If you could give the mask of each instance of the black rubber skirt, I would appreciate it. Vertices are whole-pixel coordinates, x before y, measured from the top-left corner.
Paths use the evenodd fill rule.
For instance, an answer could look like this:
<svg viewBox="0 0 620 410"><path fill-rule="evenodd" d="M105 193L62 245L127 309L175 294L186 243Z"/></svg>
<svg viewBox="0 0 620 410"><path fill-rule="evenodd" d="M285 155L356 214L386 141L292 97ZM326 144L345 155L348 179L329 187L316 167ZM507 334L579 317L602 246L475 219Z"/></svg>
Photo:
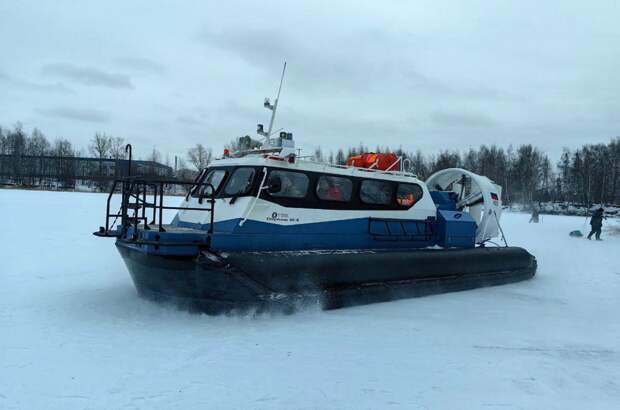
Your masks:
<svg viewBox="0 0 620 410"><path fill-rule="evenodd" d="M535 275L537 264L535 257L519 247L497 247L465 249L381 250L361 250L213 253L204 251L196 257L163 256L146 253L117 241L117 247L124 260L139 294L150 299L171 302L182 308L214 314L251 309L272 309L290 312L304 305L317 305L325 309L329 309L505 284L529 279Z"/></svg>

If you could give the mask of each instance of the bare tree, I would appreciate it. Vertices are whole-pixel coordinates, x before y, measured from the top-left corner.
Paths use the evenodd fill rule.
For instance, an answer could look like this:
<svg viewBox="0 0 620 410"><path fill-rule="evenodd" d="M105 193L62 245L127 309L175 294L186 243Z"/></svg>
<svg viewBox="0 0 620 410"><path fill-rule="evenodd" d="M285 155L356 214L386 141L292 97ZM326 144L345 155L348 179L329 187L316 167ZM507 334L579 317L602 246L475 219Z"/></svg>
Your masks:
<svg viewBox="0 0 620 410"><path fill-rule="evenodd" d="M431 168L431 173L444 169L448 168L452 168L459 167L461 161L460 154L456 151L450 151L446 150L440 152L433 162Z"/></svg>
<svg viewBox="0 0 620 410"><path fill-rule="evenodd" d="M55 140L53 145L52 152L54 156L63 157L74 157L74 151L71 142L66 139L59 138Z"/></svg>
<svg viewBox="0 0 620 410"><path fill-rule="evenodd" d="M125 143L123 138L119 137L110 137L109 142L109 156L113 159L124 159L126 154L125 151Z"/></svg>
<svg viewBox="0 0 620 410"><path fill-rule="evenodd" d="M344 165L346 162L346 158L342 149L339 149L336 155L335 160L335 164L338 165Z"/></svg>
<svg viewBox="0 0 620 410"><path fill-rule="evenodd" d="M99 159L99 170L98 175L99 177L103 176L104 172L103 167L103 160L107 158L108 156L111 145L111 138L104 134L96 133L92 140L88 148L91 154L95 157ZM98 189L103 190L107 188L107 183L103 181L98 181Z"/></svg>
<svg viewBox="0 0 620 410"><path fill-rule="evenodd" d="M313 159L318 162L324 162L324 159L322 150L320 146L319 146L315 149Z"/></svg>
<svg viewBox="0 0 620 410"><path fill-rule="evenodd" d="M38 182L40 186L44 178L42 177L45 174L43 156L48 154L50 150L50 143L42 132L36 128L32 132L31 137L27 139L26 154L33 156L24 165L26 172L30 174L31 178L30 179L32 184L34 184L35 176L38 175ZM40 158L33 158L38 157Z"/></svg>
<svg viewBox="0 0 620 410"><path fill-rule="evenodd" d="M420 150L417 150L415 154L409 155L411 163L410 164L413 172L417 174L420 178L424 179L429 176L429 164L428 162Z"/></svg>
<svg viewBox="0 0 620 410"><path fill-rule="evenodd" d="M75 172L74 163L69 159L74 156L74 151L71 142L65 139L56 139L52 149L52 154L56 157L57 163L57 172L56 174L60 176L60 179L66 189L67 188L72 186L76 183L74 178Z"/></svg>
<svg viewBox="0 0 620 410"><path fill-rule="evenodd" d="M212 153L211 148L207 149L201 144L197 144L196 146L188 150L188 158L192 165L199 171L207 166L211 161Z"/></svg>
<svg viewBox="0 0 620 410"><path fill-rule="evenodd" d="M26 135L23 129L22 124L18 122L14 127L13 131L8 131L6 135L6 142L8 154L16 156L24 154L26 147Z"/></svg>
<svg viewBox="0 0 620 410"><path fill-rule="evenodd" d="M33 155L40 156L45 155L49 152L50 148L50 143L42 132L36 128L33 129L31 136L28 140L27 151L29 155Z"/></svg>
<svg viewBox="0 0 620 410"><path fill-rule="evenodd" d="M7 137L4 135L4 131L2 127L0 127L0 154L8 154L8 148Z"/></svg>
<svg viewBox="0 0 620 410"><path fill-rule="evenodd" d="M151 162L148 166L148 170L147 175L149 175L153 176L157 175L156 168L156 163L160 163L162 157L160 151L154 146L151 152L147 157L146 160Z"/></svg>
<svg viewBox="0 0 620 410"><path fill-rule="evenodd" d="M161 160L161 155L160 151L158 151L156 147L153 147L152 151L151 152L147 158L148 161L156 162L160 162Z"/></svg>
<svg viewBox="0 0 620 410"><path fill-rule="evenodd" d="M92 155L100 159L105 159L109 152L111 144L111 138L104 134L96 133L94 137L89 146L89 150Z"/></svg>

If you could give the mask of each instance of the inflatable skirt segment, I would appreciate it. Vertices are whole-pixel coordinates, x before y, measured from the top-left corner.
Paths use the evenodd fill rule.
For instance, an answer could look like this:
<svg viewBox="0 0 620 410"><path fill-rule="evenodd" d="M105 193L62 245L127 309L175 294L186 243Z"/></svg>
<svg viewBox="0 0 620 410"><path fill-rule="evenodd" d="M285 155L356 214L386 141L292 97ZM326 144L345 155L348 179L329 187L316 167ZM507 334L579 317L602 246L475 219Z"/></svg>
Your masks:
<svg viewBox="0 0 620 410"><path fill-rule="evenodd" d="M529 279L535 275L537 264L535 257L520 247L482 247L470 249L376 250L353 250L215 253L204 251L198 256L169 256L144 253L121 241L117 241L117 247L130 273L138 293L145 298L172 303L184 309L212 314L250 310L281 310L288 313L309 304L329 309L505 284Z"/></svg>

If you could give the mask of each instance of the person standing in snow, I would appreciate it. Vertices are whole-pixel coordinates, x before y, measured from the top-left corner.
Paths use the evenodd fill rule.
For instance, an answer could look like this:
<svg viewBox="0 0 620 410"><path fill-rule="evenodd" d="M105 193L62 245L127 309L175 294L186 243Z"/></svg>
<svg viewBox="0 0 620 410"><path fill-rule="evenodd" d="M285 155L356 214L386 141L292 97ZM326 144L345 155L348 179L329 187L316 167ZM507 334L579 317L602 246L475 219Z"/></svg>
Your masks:
<svg viewBox="0 0 620 410"><path fill-rule="evenodd" d="M538 206L536 205L535 204L532 208L532 212L531 217L529 221L529 223L539 223L539 215L540 211Z"/></svg>
<svg viewBox="0 0 620 410"><path fill-rule="evenodd" d="M592 235L595 234L596 240L601 240L600 236L601 234L603 215L604 210L602 206L593 212L590 223L591 227L591 231L586 238L590 240Z"/></svg>

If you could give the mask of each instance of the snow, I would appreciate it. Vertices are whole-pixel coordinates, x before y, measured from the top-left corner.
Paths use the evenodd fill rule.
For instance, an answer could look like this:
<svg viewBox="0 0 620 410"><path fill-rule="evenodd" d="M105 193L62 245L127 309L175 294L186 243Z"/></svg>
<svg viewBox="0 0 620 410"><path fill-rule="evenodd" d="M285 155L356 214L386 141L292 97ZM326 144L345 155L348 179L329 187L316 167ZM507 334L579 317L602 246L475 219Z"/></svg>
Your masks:
<svg viewBox="0 0 620 410"><path fill-rule="evenodd" d="M515 409L618 408L620 401L620 229L605 231L603 243L568 237L570 230L589 228L580 217L543 215L541 224L528 224L529 215L505 213L502 222L510 244L527 247L539 260L539 273L533 280L505 286L329 311L308 310L289 316L275 315L234 317L191 314L139 299L112 241L90 235L103 221L105 194L0 190L1 244L0 329L0 409L199 409L208 408L265 409L490 408ZM618 227L617 221L606 220L605 225Z"/></svg>

